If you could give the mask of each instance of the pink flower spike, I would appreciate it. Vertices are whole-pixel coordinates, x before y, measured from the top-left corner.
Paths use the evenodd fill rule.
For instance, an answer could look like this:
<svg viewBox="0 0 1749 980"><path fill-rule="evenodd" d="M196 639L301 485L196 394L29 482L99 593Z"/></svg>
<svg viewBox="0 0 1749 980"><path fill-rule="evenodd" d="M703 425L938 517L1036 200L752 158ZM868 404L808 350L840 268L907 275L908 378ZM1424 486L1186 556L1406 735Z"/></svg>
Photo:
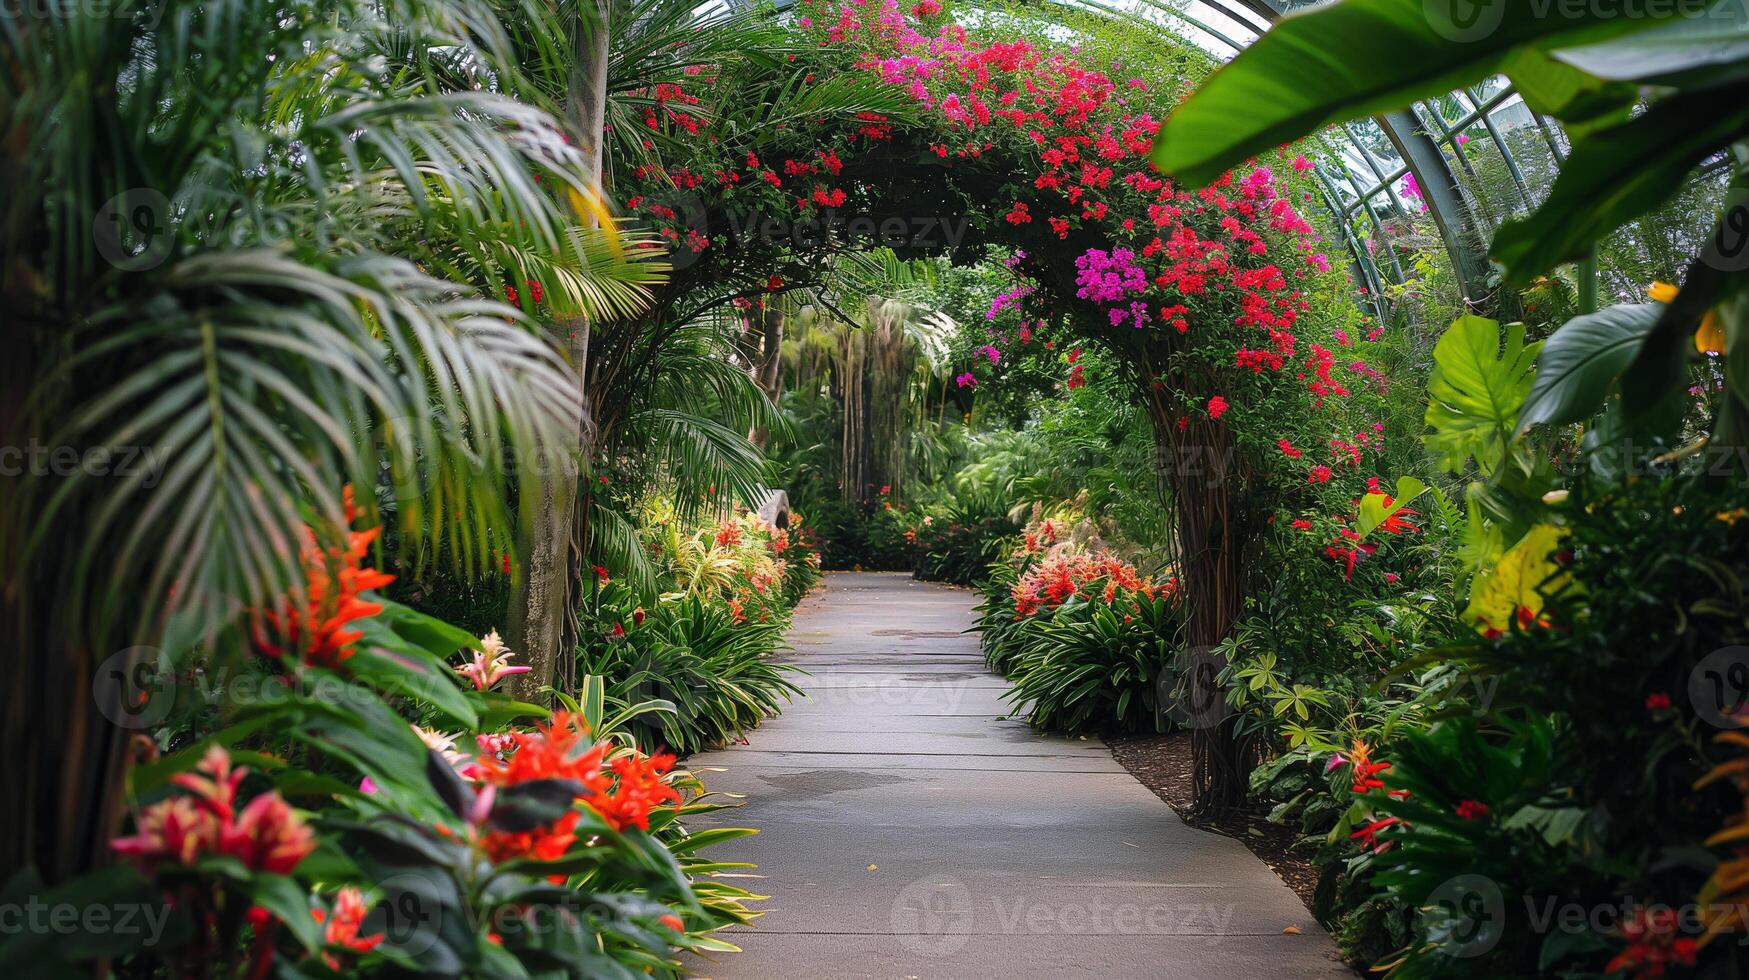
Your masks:
<svg viewBox="0 0 1749 980"><path fill-rule="evenodd" d="M457 673L470 679L477 690L483 691L491 687L504 677L516 674L529 672L532 668L527 666L510 666L507 661L516 654L506 647L495 629L481 638L481 650L475 652L472 662L454 667Z"/></svg>
<svg viewBox="0 0 1749 980"><path fill-rule="evenodd" d="M467 812L466 817L468 823L476 827L484 825L493 807L497 786L493 784L487 784L479 789Z"/></svg>

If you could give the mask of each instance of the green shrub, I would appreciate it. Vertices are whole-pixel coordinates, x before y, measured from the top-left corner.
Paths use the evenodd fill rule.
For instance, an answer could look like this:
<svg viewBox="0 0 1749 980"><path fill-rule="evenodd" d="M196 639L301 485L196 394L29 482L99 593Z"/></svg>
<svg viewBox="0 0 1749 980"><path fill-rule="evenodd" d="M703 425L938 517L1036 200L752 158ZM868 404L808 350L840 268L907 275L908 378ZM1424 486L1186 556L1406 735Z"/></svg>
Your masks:
<svg viewBox="0 0 1749 980"><path fill-rule="evenodd" d="M1163 703L1175 686L1176 676L1172 669L1179 619L1177 604L1171 597L1128 594L1110 603L1073 598L1027 632L1027 640L1008 664L1008 675L1014 686L1004 697L1026 711L1029 724L1042 729L1065 732L1164 732L1170 728Z"/></svg>
<svg viewBox="0 0 1749 980"><path fill-rule="evenodd" d="M603 587L578 651L578 674L605 677L608 698L616 704L633 705L653 700L672 704L673 711L638 717L629 723L639 745L652 750L662 745L682 755L728 743L779 711L783 702L800 690L786 677L796 669L776 662L770 656L781 645L784 624L780 619L750 620L739 616L727 602L688 594L660 602L647 612L634 606L635 598L616 582Z"/></svg>

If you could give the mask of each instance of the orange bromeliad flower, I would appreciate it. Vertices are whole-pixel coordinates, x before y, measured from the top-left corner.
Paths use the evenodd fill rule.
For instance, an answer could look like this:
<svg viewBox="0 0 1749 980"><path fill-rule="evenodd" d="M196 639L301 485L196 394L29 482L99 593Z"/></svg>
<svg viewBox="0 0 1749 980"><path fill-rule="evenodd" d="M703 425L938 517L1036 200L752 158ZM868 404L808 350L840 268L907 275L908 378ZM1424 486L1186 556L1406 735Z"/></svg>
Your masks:
<svg viewBox="0 0 1749 980"><path fill-rule="evenodd" d="M490 755L480 757L477 775L480 781L490 786L510 786L541 779L565 779L579 784L579 798L617 831L632 827L648 830L651 809L681 801L678 791L662 782L662 778L674 765L674 756L664 753L648 756L632 752L607 761L612 745L608 741L593 742L582 717L562 712L533 732L511 733L507 762ZM485 835L481 843L494 863L521 857L549 860L562 856L575 841L580 814L573 810L546 826L525 832L495 831Z"/></svg>
<svg viewBox="0 0 1749 980"><path fill-rule="evenodd" d="M353 646L363 633L345 628L349 623L381 613L382 605L359 598L361 593L389 585L396 577L361 565L381 531L380 526L357 532L349 528L357 516L350 485L343 490L347 530L345 546L320 547L313 529L307 528L300 550L307 583L303 595L287 597L279 609L259 612L253 630L252 643L261 654L278 660L294 654L306 665L335 669L353 654Z"/></svg>
<svg viewBox="0 0 1749 980"><path fill-rule="evenodd" d="M1063 555L1047 559L1030 569L1014 586L1011 593L1018 617L1030 616L1043 607L1056 608L1075 596L1090 600L1097 598L1108 604L1115 602L1119 591L1137 593L1150 599L1160 595L1173 595L1177 589L1175 579L1159 586L1139 575L1134 566L1104 551L1097 555Z"/></svg>
<svg viewBox="0 0 1749 980"><path fill-rule="evenodd" d="M311 916L317 924L324 926L322 936L324 944L359 953L369 952L385 940L385 936L382 932L367 936L359 935L368 910L361 891L353 886L345 886L336 895L332 916L322 908L311 909ZM338 958L332 954L325 954L323 958L330 969L339 970L341 966Z"/></svg>

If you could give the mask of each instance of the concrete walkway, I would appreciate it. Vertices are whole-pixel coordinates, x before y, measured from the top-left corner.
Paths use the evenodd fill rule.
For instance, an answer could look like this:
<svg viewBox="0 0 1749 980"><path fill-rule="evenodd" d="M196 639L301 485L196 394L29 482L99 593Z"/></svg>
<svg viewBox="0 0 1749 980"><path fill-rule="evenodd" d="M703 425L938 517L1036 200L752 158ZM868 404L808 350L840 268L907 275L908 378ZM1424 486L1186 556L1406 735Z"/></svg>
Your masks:
<svg viewBox="0 0 1749 980"><path fill-rule="evenodd" d="M764 879L742 883L773 898L753 929L728 936L746 952L691 964L698 976L724 978L1224 978L1353 978L1297 896L1239 842L1192 829L1115 762L1102 741L1038 736L1019 721L1002 721L1004 681L985 670L972 626L973 593L913 582L904 575L838 573L804 604L789 636L808 696L751 735L751 744L697 756L688 763L713 790L746 794L746 806L719 815L711 824L759 827L759 836L712 848L713 858L757 861Z"/></svg>

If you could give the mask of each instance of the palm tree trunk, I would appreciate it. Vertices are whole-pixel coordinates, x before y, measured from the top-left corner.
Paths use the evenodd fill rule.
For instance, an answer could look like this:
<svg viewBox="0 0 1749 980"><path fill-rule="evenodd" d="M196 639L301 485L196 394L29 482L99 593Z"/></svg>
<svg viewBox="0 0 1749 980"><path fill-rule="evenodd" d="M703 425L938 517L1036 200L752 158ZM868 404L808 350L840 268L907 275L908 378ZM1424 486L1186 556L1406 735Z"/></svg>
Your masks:
<svg viewBox="0 0 1749 980"><path fill-rule="evenodd" d="M576 639L573 607L580 590L589 501L588 492L577 480L594 458L595 440L587 379L591 324L581 317L560 326L568 328L567 350L579 391L581 408L573 454L563 453L573 465L556 467L556 472L542 475L542 503L519 551L527 557L521 582L513 597L507 625L514 647L521 651L532 670L513 679L511 693L524 700L534 700L543 686L570 678L571 671L558 669L569 660ZM584 3L574 37L574 58L565 116L580 150L586 157L588 174L596 189L603 188L605 117L609 55L609 15L607 0Z"/></svg>

